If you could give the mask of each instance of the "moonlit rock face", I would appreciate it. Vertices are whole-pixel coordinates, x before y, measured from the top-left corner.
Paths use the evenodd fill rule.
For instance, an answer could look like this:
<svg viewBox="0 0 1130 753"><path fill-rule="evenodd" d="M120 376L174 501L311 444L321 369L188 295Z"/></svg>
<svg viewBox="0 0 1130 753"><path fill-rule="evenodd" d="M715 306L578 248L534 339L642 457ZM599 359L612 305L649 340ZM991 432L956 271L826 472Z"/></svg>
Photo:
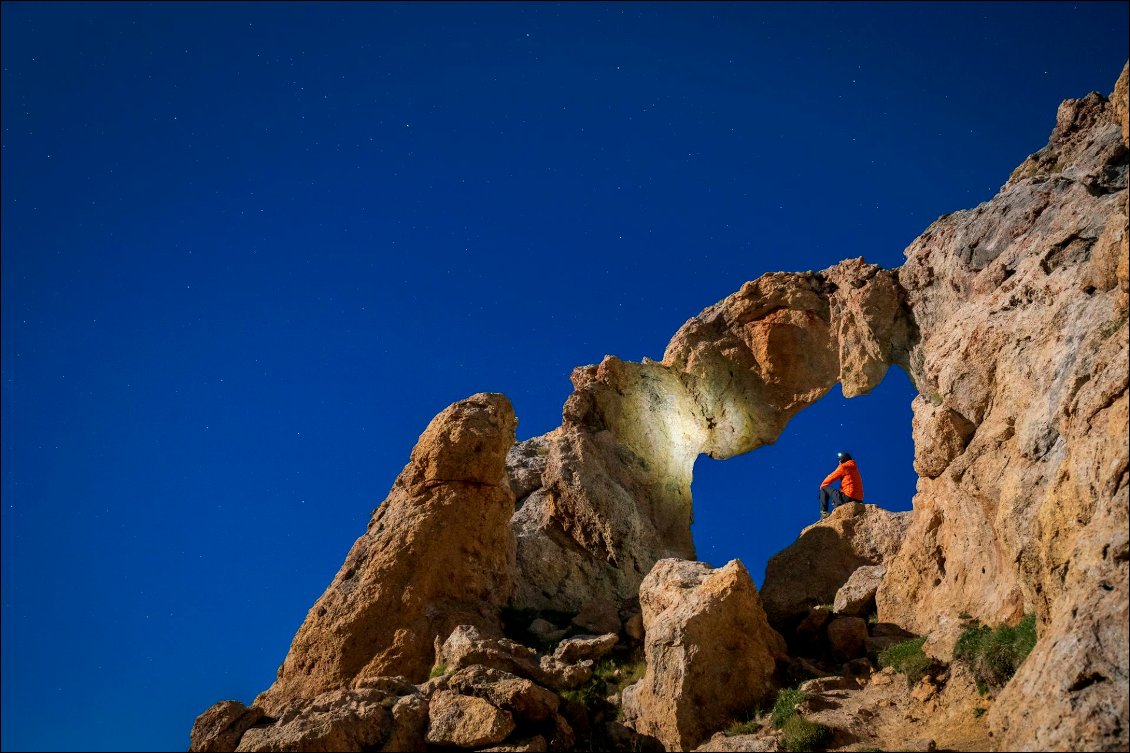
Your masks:
<svg viewBox="0 0 1130 753"><path fill-rule="evenodd" d="M828 601L861 564L887 567L876 595L878 619L929 637L925 649L948 660L964 612L992 625L1037 613L1040 641L987 715L1000 749L1126 749L1130 741L1127 694L1130 471L1128 421L1127 72L1111 100L1095 94L1063 103L1049 145L1022 163L992 202L941 218L908 248L906 265L892 272L853 258L821 272L766 274L687 322L673 337L661 362L629 363L613 357L576 369L560 428L514 447L514 411L502 395L480 394L450 406L430 423L392 490L299 631L274 685L255 704L281 721L242 734L241 749L268 749L298 739L322 746L322 715L363 709L343 746L367 747L393 723L362 689L386 674L423 680L443 639L450 654L463 637L467 656L487 657L557 688L578 686L592 669L561 664L497 636L503 604L577 612L587 606L626 620L637 597L643 610L647 675L624 694L624 709L633 727L682 749L710 733L701 712L765 697L783 643L765 617L779 621L808 609L794 595ZM869 505L844 505L774 560L760 596L740 562L716 570L692 561L690 477L698 454L727 458L775 441L790 418L840 382L849 397L872 390L891 364L905 368L921 395L914 403L915 466L921 475L912 515L883 517ZM510 734L506 715L454 694L449 732L432 730L435 740L481 745ZM240 728L243 708L220 705L200 717L200 740ZM469 703L476 724L456 729Z"/></svg>
<svg viewBox="0 0 1130 753"><path fill-rule="evenodd" d="M624 690L623 705L626 723L639 733L657 738L669 750L688 750L737 717L765 701L773 689L775 657L784 656L784 640L768 624L752 579L737 559L716 570L703 563L666 558L658 562L641 584L640 597L645 633L646 672L641 680Z"/></svg>
<svg viewBox="0 0 1130 753"><path fill-rule="evenodd" d="M387 498L374 513L366 533L357 540L336 577L308 613L271 688L255 701L272 715L296 701L348 686L358 677L401 675L418 682L425 680L434 661L434 639L446 639L458 624L474 625L489 633L499 631L498 612L512 591L514 545L508 522L514 511L513 494L505 473L505 455L514 442L515 417L509 400L502 395L481 393L452 405L435 417L424 432Z"/></svg>
<svg viewBox="0 0 1130 753"><path fill-rule="evenodd" d="M856 258L819 273L767 274L687 322L672 338L662 362L631 363L609 356L597 365L576 368L572 377L575 390L565 404L561 428L522 445L509 458L512 484L526 494L513 520L518 556L516 603L528 607L578 610L594 600L617 604L634 601L640 583L655 562L664 557L693 559L691 489L694 461L703 452L719 458L731 457L775 441L791 417L842 381L846 394L863 394L878 384L890 363L901 363L909 349L910 324L893 273Z"/></svg>
<svg viewBox="0 0 1130 753"><path fill-rule="evenodd" d="M1061 104L1048 145L1020 165L993 201L939 219L909 247L899 278L921 336L910 353L912 377L922 396L914 401L916 465L921 475L906 543L891 562L877 596L879 618L929 636L925 649L948 660L965 612L988 624L1015 623L1025 613L1037 613L1039 643L988 713L995 744L1002 749L1126 749L1130 742L1127 684L1127 601L1128 417L1126 68L1110 101L1096 93Z"/></svg>

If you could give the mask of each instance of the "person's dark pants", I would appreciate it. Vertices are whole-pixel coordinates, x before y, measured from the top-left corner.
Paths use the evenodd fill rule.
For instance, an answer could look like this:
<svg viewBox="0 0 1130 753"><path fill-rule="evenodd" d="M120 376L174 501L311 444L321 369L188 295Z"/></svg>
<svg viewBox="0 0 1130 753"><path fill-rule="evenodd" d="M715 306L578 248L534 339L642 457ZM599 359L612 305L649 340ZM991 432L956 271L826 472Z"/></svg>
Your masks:
<svg viewBox="0 0 1130 753"><path fill-rule="evenodd" d="M827 486L819 490L821 513L826 514L830 511L829 502L831 502L831 509L852 502L859 502L861 501L847 496L839 489L831 486Z"/></svg>

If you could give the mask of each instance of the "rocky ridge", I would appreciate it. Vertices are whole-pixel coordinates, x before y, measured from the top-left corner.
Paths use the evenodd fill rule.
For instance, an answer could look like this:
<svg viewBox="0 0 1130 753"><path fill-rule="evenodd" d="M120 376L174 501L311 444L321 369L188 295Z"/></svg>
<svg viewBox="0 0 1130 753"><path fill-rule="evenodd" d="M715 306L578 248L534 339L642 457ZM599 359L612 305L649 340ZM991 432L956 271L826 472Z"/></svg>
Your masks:
<svg viewBox="0 0 1130 753"><path fill-rule="evenodd" d="M692 319L675 334L661 362L627 363L613 357L575 370L560 429L515 445L513 410L502 395L479 394L453 405L432 420L386 499L299 631L273 685L249 707L227 700L208 709L192 728L192 750L424 750L434 746L508 750L570 750L581 736L621 749L691 748L798 676L835 676L820 682L868 687L878 649L918 634L941 667L948 663L964 619L999 625L1036 613L1039 637L1033 653L984 714L993 749L1125 749L1130 741L1127 694L1128 484L1127 69L1110 98L1095 94L1062 104L1049 145L1019 166L993 201L941 218L907 249L904 266L888 271L855 258L820 272L767 274ZM897 516L865 505L844 506L775 558L760 595L739 562L714 571L692 560L690 480L696 456L731 457L774 441L790 418L839 383L848 397L873 389L891 364L905 369L920 393L914 404L915 467L921 476L912 514ZM941 720L969 694L941 679L932 715ZM815 544L841 551L823 571L804 553ZM710 672L728 662L743 667L744 685ZM629 666L641 653L645 661L639 681Z"/></svg>

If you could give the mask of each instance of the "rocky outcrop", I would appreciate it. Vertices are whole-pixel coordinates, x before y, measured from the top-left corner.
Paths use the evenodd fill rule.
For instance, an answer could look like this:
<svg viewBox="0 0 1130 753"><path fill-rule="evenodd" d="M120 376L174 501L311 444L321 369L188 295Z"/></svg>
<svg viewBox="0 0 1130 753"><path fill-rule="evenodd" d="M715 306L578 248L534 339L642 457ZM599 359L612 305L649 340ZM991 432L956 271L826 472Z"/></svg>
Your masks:
<svg viewBox="0 0 1130 753"><path fill-rule="evenodd" d="M489 632L499 632L498 611L512 593L514 546L508 523L513 513L513 496L505 471L505 455L514 442L515 417L509 401L499 394L479 394L450 406L434 418L420 438L386 500L375 510L366 533L357 540L330 586L309 611L272 686L255 703L276 716L291 702L347 687L365 676L404 675L415 681L425 680L434 661L433 640L446 638L458 624L470 624Z"/></svg>
<svg viewBox="0 0 1130 753"><path fill-rule="evenodd" d="M569 747L574 734L561 715L503 733L515 711L476 685L423 684L416 693L389 684L389 674L420 682L438 657L448 671L502 671L546 689L574 689L592 678L592 664L621 630L644 644L649 674L624 694L624 709L639 732L685 748L765 691L781 646L763 616L790 635L843 638L834 655L842 660L899 637L877 627L930 635L925 649L946 660L965 614L987 624L1017 621L1026 611L1038 614L1040 640L987 715L996 747L1125 749L1128 744L1128 405L1127 74L1109 99L1095 93L1061 105L1049 144L1020 165L992 202L941 218L907 249L907 264L893 272L854 258L820 272L766 274L687 322L672 338L661 362L627 363L613 357L575 370L559 429L514 446L514 415L504 396L480 394L449 407L431 422L389 495L296 636L275 683L251 708L220 704L199 717L193 749L318 749L424 745L425 701L436 700L435 743L532 749ZM761 597L738 562L716 571L692 561L690 482L696 456L731 457L774 441L790 418L841 382L845 396L861 395L878 384L889 365L904 367L920 393L914 402L915 467L920 475L912 516L858 504L842 506L769 563ZM614 636L563 643L550 657L501 636L500 608L514 606L565 613L560 624ZM848 577L867 565L887 568L875 597L880 624L867 636L857 616L835 617L817 606L839 601L848 613ZM542 636L566 636L543 619Z"/></svg>
<svg viewBox="0 0 1130 753"><path fill-rule="evenodd" d="M761 595L770 623L785 635L791 635L793 629L815 606L833 604L838 591L859 568L867 566L882 566L893 558L901 545L914 512L893 513L873 505L850 503L834 509L828 517L804 529L796 541L769 560Z"/></svg>
<svg viewBox="0 0 1130 753"><path fill-rule="evenodd" d="M433 696L429 708L430 719L426 739L429 744L450 747L475 748L501 742L516 728L513 718L509 713L497 708L485 700L448 691L440 691Z"/></svg>
<svg viewBox="0 0 1130 753"><path fill-rule="evenodd" d="M858 567L849 577L845 584L838 589L833 604L833 610L836 614L849 615L865 615L875 608L875 596L885 574L887 570L882 565Z"/></svg>
<svg viewBox="0 0 1130 753"><path fill-rule="evenodd" d="M791 417L841 382L846 395L864 394L878 384L890 363L904 363L913 332L894 273L855 258L819 273L770 274L750 283L683 325L668 345L662 362L629 363L609 356L598 365L577 368L572 375L575 390L565 404L561 428L520 445L509 455L509 474L520 503L512 523L517 543L518 576L515 603L523 607L577 611L593 601L616 604L634 601L640 582L657 560L668 557L694 559L690 489L694 460L703 452L724 459L775 441Z"/></svg>
<svg viewBox="0 0 1130 753"><path fill-rule="evenodd" d="M914 520L877 596L880 618L930 636L926 649L946 659L959 632L961 612L988 624L1015 623L1026 611L1038 614L1040 641L990 714L996 744L1004 748L1061 749L1074 747L1125 749L1130 741L1127 708L1127 510L1128 506L1127 409L1127 157L1124 72L1112 101L1096 94L1062 104L1049 144L1020 165L993 201L940 219L909 247L899 278L921 335L910 351L911 374L921 394L915 401L916 465L921 473Z"/></svg>
<svg viewBox="0 0 1130 753"><path fill-rule="evenodd" d="M686 750L763 701L772 692L776 657L784 658L784 640L768 625L752 578L737 559L716 570L703 563L668 559L658 562L642 583L640 595L645 631L646 672L643 678L623 692L623 709L627 724L641 734L656 738L669 750Z"/></svg>
<svg viewBox="0 0 1130 753"><path fill-rule="evenodd" d="M474 626L462 625L456 628L443 644L437 654L440 664L449 672L477 665L510 673L556 689L574 689L592 677L593 659L585 659L575 662L564 660L555 656L539 656L536 650L511 640L484 637Z"/></svg>
<svg viewBox="0 0 1130 753"><path fill-rule="evenodd" d="M191 732L189 750L201 753L214 753L222 751L234 751L245 732L264 717L263 709L255 707L248 708L241 702L229 700L217 703L208 709L196 719Z"/></svg>
<svg viewBox="0 0 1130 753"><path fill-rule="evenodd" d="M385 745L391 740L395 746L423 733L423 715L402 713L412 705L412 701L401 707L402 714L393 715L399 699L395 692L381 688L364 688L355 690L336 690L322 694L311 700L293 702L281 717L269 723L253 726L243 734L235 751L297 751L305 753L318 753L331 751L390 750L412 749ZM422 710L422 702L410 684L404 690L415 697L415 707Z"/></svg>

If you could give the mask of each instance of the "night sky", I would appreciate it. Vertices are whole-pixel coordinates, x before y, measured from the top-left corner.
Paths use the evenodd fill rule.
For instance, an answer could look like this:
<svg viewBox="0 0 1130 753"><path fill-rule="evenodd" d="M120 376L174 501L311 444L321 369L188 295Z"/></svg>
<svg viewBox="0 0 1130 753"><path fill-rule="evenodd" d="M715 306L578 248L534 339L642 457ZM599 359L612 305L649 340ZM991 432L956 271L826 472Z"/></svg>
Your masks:
<svg viewBox="0 0 1130 753"><path fill-rule="evenodd" d="M522 440L558 426L572 368L614 354L626 359L657 358L682 322L764 272L819 270L850 256L897 267L905 247L938 216L989 200L1024 157L1046 144L1061 99L1111 90L1127 56L1127 3L878 4L65 4L4 2L2 10L2 745L5 750L184 750L194 717L222 698L248 702L269 685L309 607L329 583L432 415L479 390L502 392L514 402ZM872 394L845 402L838 389L793 420L777 444L722 463L703 458L696 466L694 534L700 558L716 566L740 557L760 586L766 560L818 517L816 489L842 448L858 459L870 502L905 511L914 493L908 379L895 368Z"/></svg>

